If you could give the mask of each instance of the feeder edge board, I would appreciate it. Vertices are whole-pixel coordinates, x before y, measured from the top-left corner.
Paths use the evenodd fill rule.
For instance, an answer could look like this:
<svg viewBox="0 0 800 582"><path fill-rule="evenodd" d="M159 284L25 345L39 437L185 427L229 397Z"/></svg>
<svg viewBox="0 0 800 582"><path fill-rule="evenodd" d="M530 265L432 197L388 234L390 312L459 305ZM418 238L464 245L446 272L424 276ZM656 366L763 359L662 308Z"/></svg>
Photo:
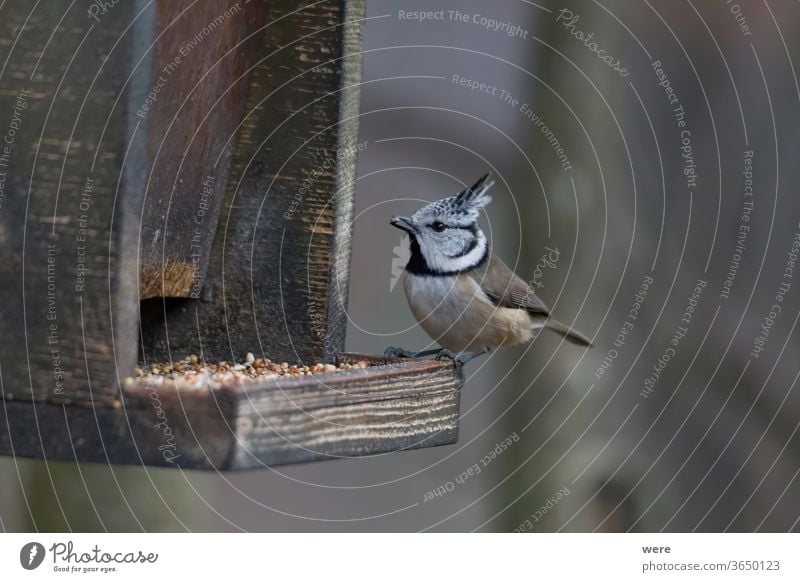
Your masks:
<svg viewBox="0 0 800 582"><path fill-rule="evenodd" d="M213 390L176 390L165 383L155 391L141 384L125 390L123 399L116 407L86 408L39 402L4 400L0 421L0 454L54 460L175 467L212 470L241 470L284 464L378 454L455 443L458 435L460 386L463 382L462 369L448 362L422 361L394 362L387 365L298 378L280 378L245 387L234 386Z"/></svg>

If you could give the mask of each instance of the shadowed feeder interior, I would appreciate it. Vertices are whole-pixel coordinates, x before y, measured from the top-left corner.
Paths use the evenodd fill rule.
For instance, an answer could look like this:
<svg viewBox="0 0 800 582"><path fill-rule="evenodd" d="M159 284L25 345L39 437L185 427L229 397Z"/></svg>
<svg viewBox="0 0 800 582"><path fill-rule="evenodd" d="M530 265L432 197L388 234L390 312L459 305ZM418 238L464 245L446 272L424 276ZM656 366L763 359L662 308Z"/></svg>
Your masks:
<svg viewBox="0 0 800 582"><path fill-rule="evenodd" d="M0 299L7 350L0 361L0 385L5 413L0 416L0 453L30 457L212 469L233 469L388 452L456 442L461 371L448 362L384 360L367 355L343 355L355 176L363 1L325 0L301 8L287 0L264 2L172 2L157 0L137 16L132 3L119 3L95 20L80 11L67 13L62 26L73 35L57 35L38 61L25 56L40 52L61 15L43 15L28 24L8 62L19 72L15 86L0 95L0 109L9 110L21 90L31 90L10 168L0 232L16 233L2 249ZM305 372L206 382L166 376L137 378L136 367L164 361L174 368L187 358L246 367L247 354ZM9 44L23 24L25 2L12 0L7 19L0 24L0 41ZM70 57L70 74L58 83ZM25 268L25 289L18 274Z"/></svg>

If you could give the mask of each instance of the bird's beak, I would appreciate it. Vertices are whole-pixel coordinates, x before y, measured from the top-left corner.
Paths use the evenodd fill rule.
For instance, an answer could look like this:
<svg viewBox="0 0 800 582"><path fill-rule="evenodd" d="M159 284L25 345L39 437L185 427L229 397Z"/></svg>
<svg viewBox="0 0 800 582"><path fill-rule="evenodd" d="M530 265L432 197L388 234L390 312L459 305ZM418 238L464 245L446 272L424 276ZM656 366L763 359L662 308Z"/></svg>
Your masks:
<svg viewBox="0 0 800 582"><path fill-rule="evenodd" d="M411 234L417 234L420 232L410 217L400 216L395 216L390 220L390 224L395 227L405 231Z"/></svg>

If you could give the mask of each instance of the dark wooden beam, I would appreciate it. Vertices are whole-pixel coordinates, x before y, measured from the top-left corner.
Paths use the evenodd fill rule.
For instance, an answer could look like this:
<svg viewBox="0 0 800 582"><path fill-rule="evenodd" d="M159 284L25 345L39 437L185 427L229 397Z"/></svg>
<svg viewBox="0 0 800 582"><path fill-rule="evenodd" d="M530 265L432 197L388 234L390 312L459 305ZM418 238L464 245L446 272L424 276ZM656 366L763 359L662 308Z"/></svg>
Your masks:
<svg viewBox="0 0 800 582"><path fill-rule="evenodd" d="M216 230L237 130L242 117L250 84L252 67L260 49L266 9L262 1L220 0L161 1L154 5L151 34L154 45L134 74L144 77L139 82L148 92L136 105L137 138L144 141L143 147L133 149L134 154L146 159L133 161L148 168L146 183L141 184L144 194L140 236L140 297L199 297Z"/></svg>
<svg viewBox="0 0 800 582"><path fill-rule="evenodd" d="M262 49L252 74L252 84L237 140L220 220L200 300L158 303L143 313L143 358L165 360L202 352L207 359L237 359L249 351L269 358L308 363L328 359L344 348L351 226L357 140L357 122L363 1L328 0L303 6L289 0L269 2Z"/></svg>

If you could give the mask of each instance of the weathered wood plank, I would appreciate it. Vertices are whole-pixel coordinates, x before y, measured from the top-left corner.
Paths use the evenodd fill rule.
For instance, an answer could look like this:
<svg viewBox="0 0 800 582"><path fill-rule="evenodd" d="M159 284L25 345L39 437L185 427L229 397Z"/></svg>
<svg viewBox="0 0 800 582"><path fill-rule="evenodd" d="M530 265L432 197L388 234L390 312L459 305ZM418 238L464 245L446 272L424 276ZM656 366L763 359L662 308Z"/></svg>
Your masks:
<svg viewBox="0 0 800 582"><path fill-rule="evenodd" d="M234 465L253 466L380 453L456 442L458 426L458 408L457 371L453 365L430 362L395 363L390 366L333 373L319 383L313 378L308 382L288 384L279 392L274 390L248 391L248 398L238 401L237 435L239 442L232 461Z"/></svg>
<svg viewBox="0 0 800 582"><path fill-rule="evenodd" d="M246 386L231 386L212 391L177 389L170 381L158 386L141 383L125 389L121 406L92 409L72 407L67 411L60 405L0 400L0 454L108 463L141 464L224 470L257 468L262 466L365 455L454 443L458 432L459 387L464 380L460 369L447 362L411 361L304 377L275 379Z"/></svg>
<svg viewBox="0 0 800 582"><path fill-rule="evenodd" d="M132 52L120 33L134 17L131 3L117 5L98 27L83 9L68 10L68 3L51 3L32 11L32 4L19 0L5 3L0 21L0 45L8 52L0 93L0 169L3 173L0 202L0 360L8 392L18 398L32 398L63 402L111 404L118 392L117 370L130 370L136 359L135 256L124 256L120 250L135 245L135 230L130 211L135 201L120 193L120 175L127 131L125 108L115 99L123 93Z"/></svg>
<svg viewBox="0 0 800 582"><path fill-rule="evenodd" d="M200 299L161 304L154 317L143 316L143 357L161 360L203 352L208 359L235 359L249 351L272 358L311 363L343 350L355 164L361 33L363 1L328 0L302 7L288 0L269 2L263 50L253 72L251 89L231 166L222 214Z"/></svg>
<svg viewBox="0 0 800 582"><path fill-rule="evenodd" d="M160 0L154 6L153 31L147 35L155 40L149 57L137 70L148 93L135 111L138 129L147 145L133 151L147 159L141 161L148 169L147 180L143 185L144 197L141 232L140 279L140 297L199 297L220 212L236 132L245 106L253 62L259 53L265 10L264 2L197 0L170 1Z"/></svg>

